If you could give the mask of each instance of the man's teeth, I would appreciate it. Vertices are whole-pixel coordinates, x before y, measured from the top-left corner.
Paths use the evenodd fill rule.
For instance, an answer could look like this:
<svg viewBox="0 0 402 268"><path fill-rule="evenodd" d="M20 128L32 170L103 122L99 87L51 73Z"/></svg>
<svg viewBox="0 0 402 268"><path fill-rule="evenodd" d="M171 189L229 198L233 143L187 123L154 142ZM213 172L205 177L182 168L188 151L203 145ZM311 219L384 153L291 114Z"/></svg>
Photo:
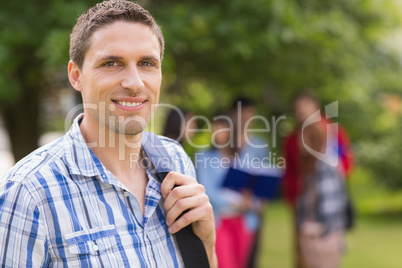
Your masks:
<svg viewBox="0 0 402 268"><path fill-rule="evenodd" d="M134 107L138 106L142 104L142 102L129 102L121 101L117 101L117 103L123 106L128 107Z"/></svg>

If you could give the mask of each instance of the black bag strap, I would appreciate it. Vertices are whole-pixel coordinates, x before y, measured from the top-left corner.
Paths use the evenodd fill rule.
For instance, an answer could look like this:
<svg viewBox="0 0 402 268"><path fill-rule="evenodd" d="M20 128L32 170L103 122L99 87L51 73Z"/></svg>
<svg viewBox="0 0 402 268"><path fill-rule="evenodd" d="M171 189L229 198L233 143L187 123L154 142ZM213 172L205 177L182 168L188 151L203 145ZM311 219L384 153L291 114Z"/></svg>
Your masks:
<svg viewBox="0 0 402 268"><path fill-rule="evenodd" d="M193 232L190 224L175 234L176 239L184 264L185 268L210 268L205 248L201 240ZM161 183L170 171L176 171L176 169L171 155L169 155L161 141L156 134L149 132L143 132L142 139L142 146L147 156L153 165L156 173L155 175Z"/></svg>

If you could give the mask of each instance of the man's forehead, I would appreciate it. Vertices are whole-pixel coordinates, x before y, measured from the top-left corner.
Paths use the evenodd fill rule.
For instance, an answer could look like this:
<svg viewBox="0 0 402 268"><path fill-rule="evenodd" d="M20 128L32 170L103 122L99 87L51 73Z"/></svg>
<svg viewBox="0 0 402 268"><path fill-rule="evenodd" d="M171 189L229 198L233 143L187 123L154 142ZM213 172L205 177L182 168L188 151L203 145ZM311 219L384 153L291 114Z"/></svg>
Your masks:
<svg viewBox="0 0 402 268"><path fill-rule="evenodd" d="M150 27L144 24L135 22L117 21L110 24L103 26L95 31L92 36L88 52L92 51L98 57L104 57L113 52L113 56L117 57L121 57L124 52L136 50L136 51L146 53L148 57L154 57L159 59L160 55L160 46L156 35L155 35Z"/></svg>
<svg viewBox="0 0 402 268"><path fill-rule="evenodd" d="M157 41L157 37L149 26L145 24L137 22L132 22L119 20L106 25L101 26L93 32L91 39L93 40L99 38L120 36L121 37L133 38L133 37L150 39Z"/></svg>

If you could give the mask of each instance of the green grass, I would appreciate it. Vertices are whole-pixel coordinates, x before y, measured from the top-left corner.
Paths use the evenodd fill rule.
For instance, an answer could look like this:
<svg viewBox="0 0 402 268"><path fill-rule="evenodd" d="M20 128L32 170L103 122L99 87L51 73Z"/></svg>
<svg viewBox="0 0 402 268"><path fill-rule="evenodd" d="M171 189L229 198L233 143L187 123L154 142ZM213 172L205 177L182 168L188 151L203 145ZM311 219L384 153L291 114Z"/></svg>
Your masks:
<svg viewBox="0 0 402 268"><path fill-rule="evenodd" d="M391 214L402 213L402 189L395 189L393 190L387 189L379 183L379 179L375 180L369 172L358 167L353 174L349 181L349 188L354 200L354 202L357 207L360 214L368 215Z"/></svg>
<svg viewBox="0 0 402 268"><path fill-rule="evenodd" d="M357 224L356 228L347 234L347 245L348 249L343 259L342 268L402 268L402 215L395 214L393 215L369 216L359 216L357 219ZM281 202L270 203L267 208L261 242L261 247L259 259L259 267L264 268L292 268L292 241L291 216L287 207Z"/></svg>
<svg viewBox="0 0 402 268"><path fill-rule="evenodd" d="M280 203L270 203L267 207L264 217L264 226L262 230L259 257L259 267L264 268L268 267L273 268L285 268L292 267L292 240L291 217L290 212L284 204Z"/></svg>

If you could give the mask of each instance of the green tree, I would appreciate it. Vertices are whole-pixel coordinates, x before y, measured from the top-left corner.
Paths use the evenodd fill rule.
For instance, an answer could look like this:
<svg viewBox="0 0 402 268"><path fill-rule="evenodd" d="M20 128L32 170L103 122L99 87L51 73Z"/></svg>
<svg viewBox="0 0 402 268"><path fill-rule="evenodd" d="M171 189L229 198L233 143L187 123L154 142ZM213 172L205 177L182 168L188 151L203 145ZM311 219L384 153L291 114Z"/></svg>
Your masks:
<svg viewBox="0 0 402 268"><path fill-rule="evenodd" d="M1 1L0 7L0 112L10 137L14 157L17 161L38 147L37 141L42 130L43 122L40 121L41 105L44 98L50 91L50 78L54 73L51 69L67 62L68 58L68 37L78 15L84 10L86 5L93 1L73 1L49 0L38 0L36 1Z"/></svg>
<svg viewBox="0 0 402 268"><path fill-rule="evenodd" d="M163 77L162 100L208 116L228 106L237 95L246 95L256 100L262 115L290 114L291 95L306 88L314 89L325 105L339 99L340 109L339 121L348 129L355 146L359 162L381 181L392 187L402 187L400 152L401 112L392 112L383 101L384 96L402 99L401 53L390 37L402 26L401 3L397 0L376 1L372 0L306 0L257 0L253 1L237 0L191 0L185 1L152 0L141 3L151 11L161 25L166 39L166 51L163 66ZM69 34L77 16L96 1L37 0L21 4L16 1L0 4L0 105L0 114L6 123L11 139L15 158L19 159L37 147L37 139L43 127L40 120L43 111L39 106L51 88L52 78L60 68L67 68Z"/></svg>
<svg viewBox="0 0 402 268"><path fill-rule="evenodd" d="M339 99L340 111L339 121L349 130L355 146L358 162L373 173L378 180L390 186L402 186L400 159L400 130L401 114L389 114L380 97L385 93L398 97L402 96L401 61L401 52L390 48L389 39L401 25L401 1L389 0L382 1L366 0L351 1L343 0L331 0L327 1L313 0L304 1L290 0L271 1L267 0L247 1L241 0L203 1L191 0L186 2L154 1L149 6L162 26L166 38L167 50L164 66L164 80L166 100L197 112L210 115L228 105L238 95L246 95L258 101L262 115L290 114L292 95L307 88L314 89L325 105Z"/></svg>

